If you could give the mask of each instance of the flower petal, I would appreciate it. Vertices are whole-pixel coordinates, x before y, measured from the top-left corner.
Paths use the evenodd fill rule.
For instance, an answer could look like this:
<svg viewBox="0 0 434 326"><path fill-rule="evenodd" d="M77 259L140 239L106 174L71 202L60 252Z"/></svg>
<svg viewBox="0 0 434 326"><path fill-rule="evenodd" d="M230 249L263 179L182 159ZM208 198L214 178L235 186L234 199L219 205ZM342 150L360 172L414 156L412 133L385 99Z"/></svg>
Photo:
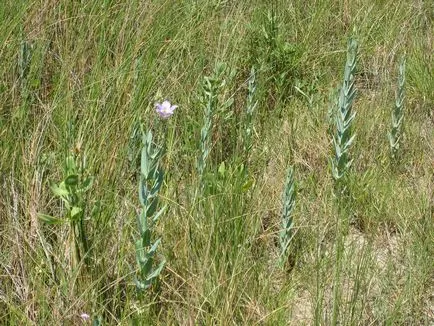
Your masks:
<svg viewBox="0 0 434 326"><path fill-rule="evenodd" d="M160 105L165 109L170 109L171 105L172 104L168 101L166 100Z"/></svg>
<svg viewBox="0 0 434 326"><path fill-rule="evenodd" d="M86 313L82 313L81 315L80 313L80 317L84 320L88 320L90 317L91 316Z"/></svg>
<svg viewBox="0 0 434 326"><path fill-rule="evenodd" d="M173 115L175 109L179 107L176 105L171 105L171 103L167 100L166 100L161 103L161 104L157 102L155 104L155 110L160 117L164 119L166 119Z"/></svg>

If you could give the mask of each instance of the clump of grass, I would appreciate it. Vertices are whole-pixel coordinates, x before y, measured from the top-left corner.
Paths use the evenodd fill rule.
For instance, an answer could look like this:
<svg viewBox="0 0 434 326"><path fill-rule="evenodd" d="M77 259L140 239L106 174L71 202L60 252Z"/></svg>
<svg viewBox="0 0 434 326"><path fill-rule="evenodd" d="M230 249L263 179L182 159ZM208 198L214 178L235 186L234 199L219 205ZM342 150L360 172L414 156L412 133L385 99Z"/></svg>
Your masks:
<svg viewBox="0 0 434 326"><path fill-rule="evenodd" d="M290 167L287 172L287 175L283 193L283 207L281 217L281 229L279 234L280 246L281 251L280 253L279 264L282 268L284 266L287 260L288 254L288 249L291 241L293 237L293 220L292 215L295 205L295 188L294 171L293 167Z"/></svg>
<svg viewBox="0 0 434 326"><path fill-rule="evenodd" d="M141 151L142 136L142 122L137 119L132 125L132 127L129 139L127 156L131 170L134 170L135 174L140 163Z"/></svg>
<svg viewBox="0 0 434 326"><path fill-rule="evenodd" d="M248 159L252 146L253 117L255 110L257 106L258 102L255 97L256 95L256 72L254 67L252 67L250 73L248 84L247 106L246 113L246 117L244 127L243 147L244 153L246 157L246 165L248 160Z"/></svg>
<svg viewBox="0 0 434 326"><path fill-rule="evenodd" d="M26 85L31 63L32 49L31 45L28 41L24 40L21 43L20 47L20 51L18 61L18 63L20 84L23 100L27 95L27 85Z"/></svg>
<svg viewBox="0 0 434 326"><path fill-rule="evenodd" d="M356 93L354 85L354 74L357 58L357 43L354 39L350 39L348 43L346 65L345 64L344 78L337 104L338 108L335 112L335 121L336 133L333 138L334 148L334 156L332 160L332 174L335 181L339 183L344 177L352 163L349 153L349 149L355 137L352 132L352 122L356 114L355 112L352 112L352 107Z"/></svg>
<svg viewBox="0 0 434 326"><path fill-rule="evenodd" d="M389 141L391 152L392 159L396 159L398 154L402 136L402 128L404 116L404 108L405 88L404 90L405 82L405 60L403 57L399 65L398 84L396 96L395 103L391 116L391 129L389 135Z"/></svg>
<svg viewBox="0 0 434 326"><path fill-rule="evenodd" d="M156 145L153 142L152 132L148 131L147 133L143 133L143 146L141 154L141 171L139 187L139 197L141 208L138 218L138 225L140 234L140 238L135 242L136 250L136 258L139 269L139 272L135 281L138 290L141 291L149 288L152 284L159 276L165 264L165 259L161 260L158 266L154 269L154 262L157 249L161 241L161 237L154 241L154 227L165 209L164 207L157 211L159 201L158 198L159 192L163 182L164 173L161 167L161 160L164 153L164 148Z"/></svg>

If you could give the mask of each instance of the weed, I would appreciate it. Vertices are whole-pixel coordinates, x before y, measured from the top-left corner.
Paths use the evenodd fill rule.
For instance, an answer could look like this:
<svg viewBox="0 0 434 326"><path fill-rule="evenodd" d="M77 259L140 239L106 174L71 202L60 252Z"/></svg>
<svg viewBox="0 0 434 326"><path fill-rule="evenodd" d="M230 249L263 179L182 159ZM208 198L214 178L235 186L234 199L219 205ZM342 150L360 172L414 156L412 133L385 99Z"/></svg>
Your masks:
<svg viewBox="0 0 434 326"><path fill-rule="evenodd" d="M70 234L68 247L72 248L70 254L71 269L77 268L82 259L89 265L89 247L85 224L87 219L86 212L87 200L85 194L92 187L94 176L86 176L86 165L85 160L79 161L77 156L70 155L66 158L65 167L65 178L60 184L52 183L50 187L54 195L61 199L65 206L66 212L63 218L54 217L50 215L39 213L38 215L41 220L48 224L58 224L69 223L70 227Z"/></svg>
<svg viewBox="0 0 434 326"><path fill-rule="evenodd" d="M352 123L356 113L352 111L352 107L356 93L354 85L354 74L357 58L357 42L351 38L348 43L347 58L345 66L344 79L340 92L339 99L337 103L338 109L335 113L335 120L336 134L333 139L334 149L334 156L332 160L332 175L336 182L340 182L346 174L352 163L349 153L350 147L354 140L355 136L352 132Z"/></svg>
<svg viewBox="0 0 434 326"><path fill-rule="evenodd" d="M293 218L292 216L295 205L295 190L294 171L292 167L288 169L286 180L284 187L283 196L283 207L281 217L281 229L279 233L279 237L281 250L280 254L279 263L282 267L286 263L288 255L288 249L291 241L294 235L293 232Z"/></svg>
<svg viewBox="0 0 434 326"><path fill-rule="evenodd" d="M397 159L397 157L401 141L402 135L402 126L404 117L404 113L405 81L405 59L403 58L400 63L399 66L398 83L395 104L391 116L391 129L389 135L389 141L392 159Z"/></svg>
<svg viewBox="0 0 434 326"><path fill-rule="evenodd" d="M141 169L139 189L139 195L140 203L142 207L138 216L138 223L140 235L140 239L136 240L136 258L139 269L136 285L138 290L143 290L148 289L159 276L165 264L165 260L163 258L158 266L154 268L155 255L161 240L160 238L153 240L154 235L153 233L155 225L165 210L165 206L158 211L158 195L163 182L164 173L161 167L161 160L164 153L164 148L156 146L153 142L153 138L152 134L149 130L147 133L143 133L143 146L141 154Z"/></svg>

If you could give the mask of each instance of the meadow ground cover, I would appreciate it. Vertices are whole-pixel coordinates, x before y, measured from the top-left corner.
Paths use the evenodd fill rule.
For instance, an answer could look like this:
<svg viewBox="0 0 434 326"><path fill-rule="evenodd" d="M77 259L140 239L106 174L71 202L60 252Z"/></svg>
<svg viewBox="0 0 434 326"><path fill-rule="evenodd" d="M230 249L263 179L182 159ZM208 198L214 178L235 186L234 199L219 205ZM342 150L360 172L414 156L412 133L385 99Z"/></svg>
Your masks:
<svg viewBox="0 0 434 326"><path fill-rule="evenodd" d="M111 0L72 1L68 0L3 1L0 9L0 325L20 325L430 325L434 323L434 83L433 65L434 5L428 1L333 1Z"/></svg>

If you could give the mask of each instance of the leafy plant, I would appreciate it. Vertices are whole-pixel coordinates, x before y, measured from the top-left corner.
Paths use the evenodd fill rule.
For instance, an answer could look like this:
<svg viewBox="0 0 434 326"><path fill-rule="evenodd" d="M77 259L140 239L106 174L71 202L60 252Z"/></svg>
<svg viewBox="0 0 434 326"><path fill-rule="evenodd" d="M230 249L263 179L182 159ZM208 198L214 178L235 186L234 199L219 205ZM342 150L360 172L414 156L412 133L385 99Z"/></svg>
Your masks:
<svg viewBox="0 0 434 326"><path fill-rule="evenodd" d="M41 220L48 224L53 224L70 223L70 243L74 249L72 257L72 266L75 268L82 258L88 264L88 255L89 248L85 225L86 217L86 199L85 194L92 186L94 180L94 176L86 176L86 172L85 159L81 163L81 167L77 162L77 158L72 155L67 157L65 164L65 179L58 184L52 183L50 187L54 195L61 199L65 206L66 212L63 218L54 217L50 215L39 213L38 215Z"/></svg>
<svg viewBox="0 0 434 326"><path fill-rule="evenodd" d="M391 152L391 157L396 160L399 149L402 136L402 127L404 115L405 81L405 60L403 57L399 65L398 84L396 96L395 103L391 116L391 130L389 134L389 141Z"/></svg>
<svg viewBox="0 0 434 326"><path fill-rule="evenodd" d="M283 267L287 260L288 255L288 251L289 245L293 237L293 220L292 215L295 205L295 190L294 171L293 167L290 167L287 172L287 175L283 193L283 207L281 217L281 229L279 235L280 245L281 251L280 253L279 264Z"/></svg>
<svg viewBox="0 0 434 326"><path fill-rule="evenodd" d="M332 174L340 196L346 189L343 178L344 179L352 163L349 153L350 147L355 137L352 132L352 122L356 114L352 111L352 107L356 93L354 85L354 74L357 58L357 42L351 38L348 43L346 65L345 64L344 78L337 103L337 108L335 111L335 136L333 137L334 149L334 156L332 160ZM344 210L340 210L336 221L336 245L335 249L336 253L335 270L333 289L332 325L338 324L339 313L341 304L341 284L342 262L342 257L344 250L344 228L347 222L346 215ZM342 203L341 197L337 197L339 208L343 208Z"/></svg>
<svg viewBox="0 0 434 326"><path fill-rule="evenodd" d="M165 259L162 259L158 266L154 269L154 263L156 251L162 239L153 240L153 233L155 225L166 208L164 207L157 211L158 205L158 195L163 181L164 173L160 165L162 157L165 149L154 144L152 133L149 131L143 134L143 146L141 154L141 173L139 187L139 199L142 207L137 218L140 235L140 239L135 242L136 250L136 258L139 270L136 280L136 286L139 291L147 289L151 286L154 280L158 278L165 264Z"/></svg>
<svg viewBox="0 0 434 326"><path fill-rule="evenodd" d="M226 83L223 77L226 67L223 63L218 63L215 67L212 76L205 76L203 80L201 94L199 98L200 104L204 111L203 125L201 129L200 146L200 151L196 166L198 172L200 183L200 193L202 193L204 189L204 182L203 177L207 164L207 160L211 150L211 143L212 123L214 114L219 108L219 101L218 97L221 89L225 86ZM230 101L224 104L229 105Z"/></svg>
<svg viewBox="0 0 434 326"><path fill-rule="evenodd" d="M264 83L263 87L267 90L267 94L272 103L276 104L289 98L288 93L292 92L294 80L300 76L299 64L301 60L302 50L299 44L293 43L287 40L287 34L283 23L279 16L280 9L277 2L273 1L270 8L265 13L261 13L260 24L256 27L252 28L250 39L249 57L250 64L259 67L259 71L264 79Z"/></svg>
<svg viewBox="0 0 434 326"><path fill-rule="evenodd" d="M336 182L339 182L345 175L352 163L349 154L349 149L355 137L352 133L352 122L356 114L355 112L352 112L352 107L356 93L354 85L354 74L357 58L357 49L358 45L356 41L351 38L348 43L346 64L344 74L344 79L337 104L338 108L335 113L335 119L336 133L333 138L334 148L334 156L332 160L332 175Z"/></svg>

